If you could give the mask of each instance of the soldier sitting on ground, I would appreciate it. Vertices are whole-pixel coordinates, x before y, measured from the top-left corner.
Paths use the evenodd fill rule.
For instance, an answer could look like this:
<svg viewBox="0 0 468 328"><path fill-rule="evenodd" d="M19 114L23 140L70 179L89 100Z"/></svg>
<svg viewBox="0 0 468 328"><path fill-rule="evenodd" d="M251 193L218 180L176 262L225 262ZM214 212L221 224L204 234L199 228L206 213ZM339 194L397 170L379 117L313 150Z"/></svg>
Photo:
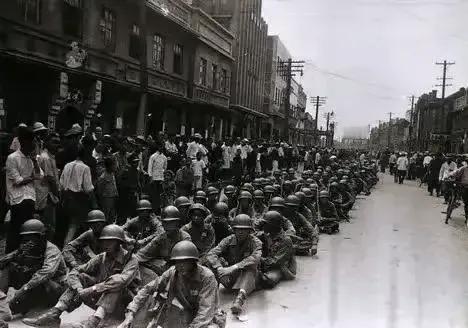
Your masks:
<svg viewBox="0 0 468 328"><path fill-rule="evenodd" d="M99 238L103 229L106 225L106 221L104 213L99 210L93 210L88 213L86 224L90 228L65 246L62 252L66 263L69 268L74 268L87 262L98 254L100 253L99 248Z"/></svg>
<svg viewBox="0 0 468 328"><path fill-rule="evenodd" d="M158 235L145 246L138 251L136 255L140 265L140 269L143 283L147 283L154 279L168 269L169 265L168 261L169 259L171 250L176 243L183 240L191 240L190 234L180 230L180 214L178 210L175 206L168 206L162 210L162 224L164 229L164 233Z"/></svg>
<svg viewBox="0 0 468 328"><path fill-rule="evenodd" d="M137 315L143 311L147 319L151 320L149 327L193 328L197 327L216 328L221 328L225 326L225 313L219 310L218 284L214 275L209 269L197 263L199 256L196 246L189 241L181 241L175 245L171 252L171 262L175 264L165 272L160 279L154 280L142 288L132 302L128 305L124 321L118 328L131 328Z"/></svg>
<svg viewBox="0 0 468 328"><path fill-rule="evenodd" d="M95 309L93 315L75 326L83 328L97 328L104 319L118 310L120 306L126 306L136 293L136 289L140 282L137 257L122 248L125 238L123 229L117 225L107 225L103 230L99 239L104 252L98 255L85 264L75 268L68 274L68 288L62 295L56 305L45 313L35 318L22 320L25 324L38 327L58 327L60 323L60 315L65 311L70 312L76 309L83 303Z"/></svg>
<svg viewBox="0 0 468 328"><path fill-rule="evenodd" d="M248 295L255 290L256 284L257 269L262 253L262 244L260 240L253 235L253 223L251 218L245 214L240 214L233 219L232 226L234 230L234 235L229 236L222 240L219 245L214 248L208 253L207 258L209 264L218 280L225 288L238 290L238 294L231 308L232 313L237 315L242 312L243 305Z"/></svg>
<svg viewBox="0 0 468 328"><path fill-rule="evenodd" d="M0 258L0 290L4 293L2 298L6 298L9 287L14 287L16 291L13 297L9 302L9 307L12 314L25 314L34 307L39 306L49 306L55 303L63 291L63 285L67 274L65 262L59 249L53 244L46 240L46 233L44 224L40 220L33 219L27 221L21 226L20 235L20 244L18 249ZM12 316L6 315L2 320L9 320Z"/></svg>
<svg viewBox="0 0 468 328"><path fill-rule="evenodd" d="M223 202L219 202L219 203L215 205L213 212L206 218L205 222L211 225L214 230L215 234L215 246L219 244L220 241L233 233L233 231L229 223L229 209L227 204Z"/></svg>
<svg viewBox="0 0 468 328"><path fill-rule="evenodd" d="M140 200L137 207L138 216L127 221L123 226L126 238L127 244L135 244L135 249L141 249L157 236L165 232L160 220L152 213L152 204L147 200Z"/></svg>
<svg viewBox="0 0 468 328"><path fill-rule="evenodd" d="M252 206L253 200L252 194L249 191L243 190L240 194L238 198L238 206L230 211L229 215L232 221L237 215L241 214L245 214L252 218L253 216L254 218L254 211Z"/></svg>
<svg viewBox="0 0 468 328"><path fill-rule="evenodd" d="M237 207L237 198L236 187L231 185L229 185L224 188L224 195L226 196L227 200L225 201L227 204L230 210Z"/></svg>
<svg viewBox="0 0 468 328"><path fill-rule="evenodd" d="M200 264L205 265L206 263L206 253L214 247L215 241L215 233L212 227L209 223L204 223L208 213L207 209L203 205L199 204L193 204L190 208L188 213L190 222L182 227L181 230L189 234L191 238L191 240L196 246L200 255Z"/></svg>
<svg viewBox="0 0 468 328"><path fill-rule="evenodd" d="M334 204L330 201L330 197L328 191L321 191L319 195L319 202L318 204L321 218L318 223L321 232L331 234L339 231L339 218Z"/></svg>
<svg viewBox="0 0 468 328"><path fill-rule="evenodd" d="M190 201L187 197L183 196L181 196L175 199L174 205L179 211L181 220L181 224L184 225L190 222L188 218L188 211L191 205L192 205Z"/></svg>
<svg viewBox="0 0 468 328"><path fill-rule="evenodd" d="M255 190L253 194L253 204L254 218L253 216L254 221L256 221L262 218L267 209L266 205L264 203L264 194L262 190Z"/></svg>
<svg viewBox="0 0 468 328"><path fill-rule="evenodd" d="M291 195L286 198L285 203L286 206L283 214L293 225L297 234L290 236L293 241L295 251L297 255L308 255L311 251L314 246L314 253L316 253L317 244L313 245L316 238L314 228L310 222L301 214L298 212L300 205L300 200L296 195Z"/></svg>
<svg viewBox="0 0 468 328"><path fill-rule="evenodd" d="M260 286L264 288L272 288L278 284L281 280L291 280L295 278L297 265L295 258L295 251L291 239L287 236L282 228L282 215L275 211L268 211L264 216L265 223L263 227L264 232L257 235L263 244L263 248L259 269L259 276Z"/></svg>

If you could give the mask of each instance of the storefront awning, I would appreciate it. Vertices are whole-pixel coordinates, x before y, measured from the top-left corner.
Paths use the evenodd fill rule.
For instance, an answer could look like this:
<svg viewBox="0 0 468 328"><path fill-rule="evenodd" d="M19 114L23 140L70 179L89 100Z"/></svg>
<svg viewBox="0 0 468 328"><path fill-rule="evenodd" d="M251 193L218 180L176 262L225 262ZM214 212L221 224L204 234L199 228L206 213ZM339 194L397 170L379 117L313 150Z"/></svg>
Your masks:
<svg viewBox="0 0 468 328"><path fill-rule="evenodd" d="M237 110L246 113L262 118L268 118L268 115L256 111L250 108L245 107L240 105L231 105L230 107L235 110Z"/></svg>

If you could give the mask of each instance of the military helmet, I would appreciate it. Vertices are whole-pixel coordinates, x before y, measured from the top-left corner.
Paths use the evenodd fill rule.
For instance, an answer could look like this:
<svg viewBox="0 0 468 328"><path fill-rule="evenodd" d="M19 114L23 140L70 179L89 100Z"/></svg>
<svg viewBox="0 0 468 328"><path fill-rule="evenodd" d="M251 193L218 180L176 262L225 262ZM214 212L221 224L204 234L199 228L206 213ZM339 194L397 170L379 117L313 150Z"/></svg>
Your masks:
<svg viewBox="0 0 468 328"><path fill-rule="evenodd" d="M342 178L342 180L349 180L349 177L346 175L345 174Z"/></svg>
<svg viewBox="0 0 468 328"><path fill-rule="evenodd" d="M275 191L273 186L271 185L267 185L266 187L265 185L263 192L266 193L274 193L274 191Z"/></svg>
<svg viewBox="0 0 468 328"><path fill-rule="evenodd" d="M300 201L300 203L303 203L304 202L306 198L306 194L304 192L300 191L297 192L293 195L297 197L298 197Z"/></svg>
<svg viewBox="0 0 468 328"><path fill-rule="evenodd" d="M234 218L232 222L232 226L233 228L242 229L253 229L252 220L249 215L243 214L239 214Z"/></svg>
<svg viewBox="0 0 468 328"><path fill-rule="evenodd" d="M170 260L173 261L194 260L198 260L199 258L199 253L197 248L193 242L187 240L183 240L175 244L171 251L171 255Z"/></svg>
<svg viewBox="0 0 468 328"><path fill-rule="evenodd" d="M300 200L297 196L293 195L288 195L285 201L285 205L288 206L292 207L296 207L300 206Z"/></svg>
<svg viewBox="0 0 468 328"><path fill-rule="evenodd" d="M229 214L229 208L227 204L223 202L218 202L220 203L215 204L213 211L213 216L216 217L227 217Z"/></svg>
<svg viewBox="0 0 468 328"><path fill-rule="evenodd" d="M262 190L255 190L253 194L253 198L258 199L264 199L264 194Z"/></svg>
<svg viewBox="0 0 468 328"><path fill-rule="evenodd" d="M311 178L307 178L306 183L310 185L315 183L315 181Z"/></svg>
<svg viewBox="0 0 468 328"><path fill-rule="evenodd" d="M229 185L227 186L226 186L224 190L224 194L228 195L233 194L235 193L236 189L233 185Z"/></svg>
<svg viewBox="0 0 468 328"><path fill-rule="evenodd" d="M150 201L144 199L139 201L137 207L137 211L146 210L152 210L152 205Z"/></svg>
<svg viewBox="0 0 468 328"><path fill-rule="evenodd" d="M306 199L309 199L314 197L314 194L310 188L303 188L302 187L301 192L304 193Z"/></svg>
<svg viewBox="0 0 468 328"><path fill-rule="evenodd" d="M92 210L89 212L88 213L86 222L88 223L101 222L106 222L105 215L101 210Z"/></svg>
<svg viewBox="0 0 468 328"><path fill-rule="evenodd" d="M213 195L217 195L219 193L218 189L212 186L210 186L209 188L208 186L206 193L208 196Z"/></svg>
<svg viewBox="0 0 468 328"><path fill-rule="evenodd" d="M319 198L329 198L330 196L329 197L329 192L325 190L323 191L321 191L319 195Z"/></svg>
<svg viewBox="0 0 468 328"><path fill-rule="evenodd" d="M112 224L104 227L99 238L99 240L118 240L122 242L125 242L125 237L123 228L118 225L114 224Z"/></svg>
<svg viewBox="0 0 468 328"><path fill-rule="evenodd" d="M285 200L281 197L275 197L271 199L270 208L275 208L279 207L284 208L285 206Z"/></svg>
<svg viewBox="0 0 468 328"><path fill-rule="evenodd" d="M253 193L254 189L253 185L250 183L244 183L241 189L242 190L247 191L251 193Z"/></svg>
<svg viewBox="0 0 468 328"><path fill-rule="evenodd" d="M283 183L283 187L286 186L292 186L292 182L289 180L285 180Z"/></svg>
<svg viewBox="0 0 468 328"><path fill-rule="evenodd" d="M343 185L347 185L347 181L343 179L339 181L339 184Z"/></svg>
<svg viewBox="0 0 468 328"><path fill-rule="evenodd" d="M340 185L336 182L332 182L329 187L330 187L330 189L334 188L338 188L339 186Z"/></svg>
<svg viewBox="0 0 468 328"><path fill-rule="evenodd" d="M43 223L39 220L35 219L30 219L23 223L20 229L20 235L24 235L39 234L41 235L45 233L45 227Z"/></svg>
<svg viewBox="0 0 468 328"><path fill-rule="evenodd" d="M292 168L291 168L289 169L288 170L288 174L294 174L295 172L296 171Z"/></svg>
<svg viewBox="0 0 468 328"><path fill-rule="evenodd" d="M202 211L205 215L205 216L208 215L208 211L206 207L204 205L197 203L191 205L188 211L189 214L191 214L191 212L198 210Z"/></svg>
<svg viewBox="0 0 468 328"><path fill-rule="evenodd" d="M319 189L318 185L314 183L315 184L312 184L308 187L312 190L318 190Z"/></svg>
<svg viewBox="0 0 468 328"><path fill-rule="evenodd" d="M200 199L200 200L202 199L206 201L207 199L206 193L204 191L200 190L196 192L194 196L194 200L196 199Z"/></svg>
<svg viewBox="0 0 468 328"><path fill-rule="evenodd" d="M180 213L176 206L168 206L164 208L162 212L161 219L163 221L169 221L180 220Z"/></svg>
<svg viewBox="0 0 468 328"><path fill-rule="evenodd" d="M274 191L280 191L281 189L281 185L277 183L276 183L272 185L274 186L272 187L276 190Z"/></svg>
<svg viewBox="0 0 468 328"><path fill-rule="evenodd" d="M249 191L243 190L240 194L238 198L239 200L242 199L246 199L253 200L252 195Z"/></svg>
<svg viewBox="0 0 468 328"><path fill-rule="evenodd" d="M190 200L186 197L185 196L181 196L176 199L175 198L174 205L178 208L183 207L187 207L191 205L191 204Z"/></svg>
<svg viewBox="0 0 468 328"><path fill-rule="evenodd" d="M283 218L281 214L279 212L275 211L269 211L264 214L263 218L267 224L269 224L276 227L281 227L283 222Z"/></svg>

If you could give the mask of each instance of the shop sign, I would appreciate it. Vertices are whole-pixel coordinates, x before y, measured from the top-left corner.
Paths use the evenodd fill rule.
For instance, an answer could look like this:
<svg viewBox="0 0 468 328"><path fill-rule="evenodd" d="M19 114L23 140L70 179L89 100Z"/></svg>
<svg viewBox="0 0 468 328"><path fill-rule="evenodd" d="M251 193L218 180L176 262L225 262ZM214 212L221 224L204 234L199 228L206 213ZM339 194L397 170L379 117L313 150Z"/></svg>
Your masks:
<svg viewBox="0 0 468 328"><path fill-rule="evenodd" d="M68 97L68 77L67 73L63 72L61 72L60 75L60 98L64 98L64 99Z"/></svg>
<svg viewBox="0 0 468 328"><path fill-rule="evenodd" d="M66 55L66 62L67 67L72 68L80 68L83 64L87 56L87 52L79 47L78 42L75 41L70 44L71 50Z"/></svg>
<svg viewBox="0 0 468 328"><path fill-rule="evenodd" d="M96 104L100 104L102 100L102 82L99 80L96 81L95 92L95 98L94 103Z"/></svg>

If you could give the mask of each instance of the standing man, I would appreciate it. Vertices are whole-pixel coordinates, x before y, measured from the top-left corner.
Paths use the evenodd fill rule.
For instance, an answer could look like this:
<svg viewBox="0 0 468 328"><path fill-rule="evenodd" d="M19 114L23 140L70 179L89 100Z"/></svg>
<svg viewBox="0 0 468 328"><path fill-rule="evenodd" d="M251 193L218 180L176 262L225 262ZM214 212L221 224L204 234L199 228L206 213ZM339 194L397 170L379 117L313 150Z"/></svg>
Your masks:
<svg viewBox="0 0 468 328"><path fill-rule="evenodd" d="M55 157L57 151L60 144L60 136L56 133L51 133L47 138L44 148L37 158L38 164L42 171L44 176L38 184L36 184L36 210L42 212L42 220L46 227L48 241L54 239L56 224L56 206L59 201L59 180Z"/></svg>
<svg viewBox="0 0 468 328"><path fill-rule="evenodd" d="M401 152L396 164L397 165L398 175L398 183L401 184L403 183L408 167L408 159L405 153L403 152Z"/></svg>
<svg viewBox="0 0 468 328"><path fill-rule="evenodd" d="M7 193L6 197L11 210L11 218L7 237L6 248L7 253L14 251L19 245L19 234L22 224L26 221L33 218L35 208L36 194L34 185L34 181L42 179L42 173L37 162L34 152L34 136L32 130L26 127L22 127L18 129L18 140L20 144L20 148L8 156L6 163L6 187Z"/></svg>
<svg viewBox="0 0 468 328"><path fill-rule="evenodd" d="M161 203L162 183L164 180L164 173L167 168L167 158L162 152L162 145L157 143L155 151L151 156L149 160L148 169L148 173L150 177L151 181L150 187L151 203L152 203L154 212L158 215L160 212Z"/></svg>
<svg viewBox="0 0 468 328"><path fill-rule="evenodd" d="M80 145L75 160L65 165L64 169L60 178L60 185L63 197L63 207L69 219L69 225L67 234L65 238L64 246L74 239L83 220L86 218L90 208L96 208L96 203L90 168L82 161L85 151L84 147Z"/></svg>

